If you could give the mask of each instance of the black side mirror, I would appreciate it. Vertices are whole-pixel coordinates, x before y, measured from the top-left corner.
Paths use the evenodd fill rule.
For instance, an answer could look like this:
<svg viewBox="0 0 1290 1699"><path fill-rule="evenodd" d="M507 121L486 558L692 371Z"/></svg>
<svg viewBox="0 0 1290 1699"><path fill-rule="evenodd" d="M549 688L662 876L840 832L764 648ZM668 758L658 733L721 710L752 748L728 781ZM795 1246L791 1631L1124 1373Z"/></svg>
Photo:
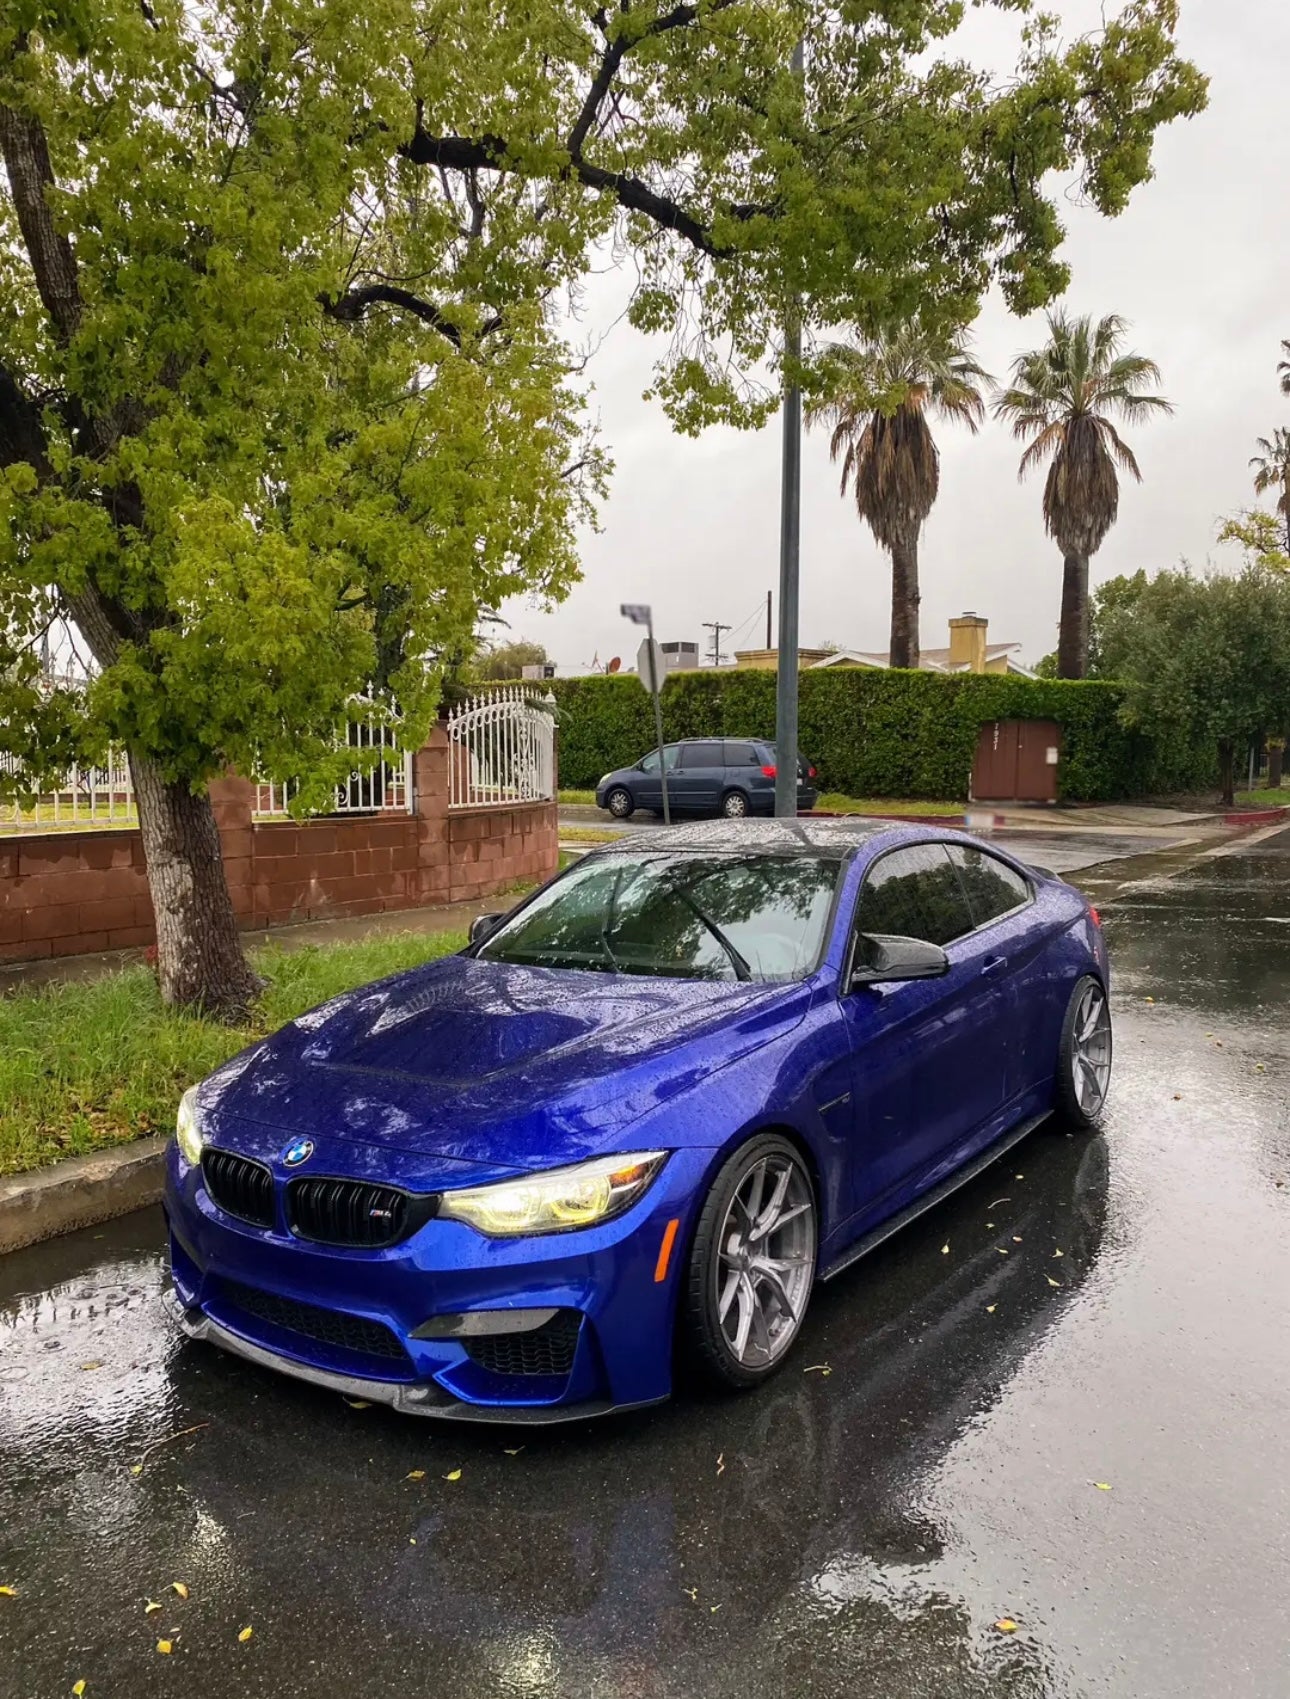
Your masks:
<svg viewBox="0 0 1290 1699"><path fill-rule="evenodd" d="M941 977L949 972L950 963L944 949L925 941L904 936L859 934L850 982L852 986Z"/></svg>
<svg viewBox="0 0 1290 1699"><path fill-rule="evenodd" d="M488 913L477 917L470 923L468 934L469 944L474 945L480 943L490 935L505 918L503 913Z"/></svg>

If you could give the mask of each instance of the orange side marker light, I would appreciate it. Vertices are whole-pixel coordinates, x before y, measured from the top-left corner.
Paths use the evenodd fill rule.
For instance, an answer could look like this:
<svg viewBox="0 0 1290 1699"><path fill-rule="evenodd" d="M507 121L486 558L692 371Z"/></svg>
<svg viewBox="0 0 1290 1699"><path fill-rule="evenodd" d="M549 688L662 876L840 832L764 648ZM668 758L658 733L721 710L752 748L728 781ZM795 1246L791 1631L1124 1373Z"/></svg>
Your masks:
<svg viewBox="0 0 1290 1699"><path fill-rule="evenodd" d="M679 1226L679 1217L668 1221L661 1244L654 1275L654 1283L662 1283L666 1277L672 1251Z"/></svg>

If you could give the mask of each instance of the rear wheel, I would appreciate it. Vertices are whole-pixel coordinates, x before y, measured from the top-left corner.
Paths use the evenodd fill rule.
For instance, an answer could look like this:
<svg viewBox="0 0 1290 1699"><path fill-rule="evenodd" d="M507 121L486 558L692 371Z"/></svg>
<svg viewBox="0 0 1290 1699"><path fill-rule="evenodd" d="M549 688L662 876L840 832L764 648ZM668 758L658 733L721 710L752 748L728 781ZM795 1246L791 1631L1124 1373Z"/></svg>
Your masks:
<svg viewBox="0 0 1290 1699"><path fill-rule="evenodd" d="M1058 1113L1066 1125L1077 1130L1087 1130L1098 1124L1109 1090L1113 1045L1109 1006L1104 988L1097 979L1087 976L1078 981L1071 994L1062 1029L1058 1061L1056 1092Z"/></svg>
<svg viewBox="0 0 1290 1699"><path fill-rule="evenodd" d="M728 1387L742 1388L760 1383L780 1366L799 1332L814 1283L818 1233L817 1207L813 1183L799 1151L779 1135L760 1135L736 1151L721 1169L703 1207L692 1250L684 1304L684 1324L692 1356L707 1379Z"/></svg>
<svg viewBox="0 0 1290 1699"><path fill-rule="evenodd" d="M625 820L631 817L634 810L634 803L630 792L624 787L619 786L612 789L606 797L606 808L615 818Z"/></svg>
<svg viewBox="0 0 1290 1699"><path fill-rule="evenodd" d="M727 818L741 818L747 816L749 812L749 802L746 794L738 790L730 790L723 796L721 804L721 814Z"/></svg>

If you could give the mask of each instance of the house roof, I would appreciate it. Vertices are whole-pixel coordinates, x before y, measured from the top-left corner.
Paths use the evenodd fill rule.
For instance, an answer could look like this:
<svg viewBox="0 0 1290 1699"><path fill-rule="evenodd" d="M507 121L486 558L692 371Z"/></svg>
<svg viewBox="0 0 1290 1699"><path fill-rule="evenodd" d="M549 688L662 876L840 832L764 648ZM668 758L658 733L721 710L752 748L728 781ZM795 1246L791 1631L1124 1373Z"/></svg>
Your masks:
<svg viewBox="0 0 1290 1699"><path fill-rule="evenodd" d="M843 649L835 652L819 661L811 663L812 668L847 665L887 668L889 664L888 652L868 652ZM919 669L943 672L965 672L971 670L965 663L951 664L949 647L920 649ZM1008 671L1027 676L1035 675L1014 658L1014 652L1021 649L1020 642L986 644L985 653L987 661L1006 658Z"/></svg>

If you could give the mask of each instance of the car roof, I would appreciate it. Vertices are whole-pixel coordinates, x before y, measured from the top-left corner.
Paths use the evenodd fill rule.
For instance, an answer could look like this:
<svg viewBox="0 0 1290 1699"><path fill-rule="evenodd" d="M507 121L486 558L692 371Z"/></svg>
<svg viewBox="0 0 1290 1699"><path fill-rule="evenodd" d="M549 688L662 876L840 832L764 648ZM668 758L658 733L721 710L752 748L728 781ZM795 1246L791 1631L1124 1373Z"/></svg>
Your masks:
<svg viewBox="0 0 1290 1699"><path fill-rule="evenodd" d="M788 819L689 822L673 825L670 830L632 833L593 852L598 855L629 847L633 850L654 849L668 853L750 854L755 853L815 855L841 859L872 838L894 831L891 823L862 819L831 818L809 819Z"/></svg>

